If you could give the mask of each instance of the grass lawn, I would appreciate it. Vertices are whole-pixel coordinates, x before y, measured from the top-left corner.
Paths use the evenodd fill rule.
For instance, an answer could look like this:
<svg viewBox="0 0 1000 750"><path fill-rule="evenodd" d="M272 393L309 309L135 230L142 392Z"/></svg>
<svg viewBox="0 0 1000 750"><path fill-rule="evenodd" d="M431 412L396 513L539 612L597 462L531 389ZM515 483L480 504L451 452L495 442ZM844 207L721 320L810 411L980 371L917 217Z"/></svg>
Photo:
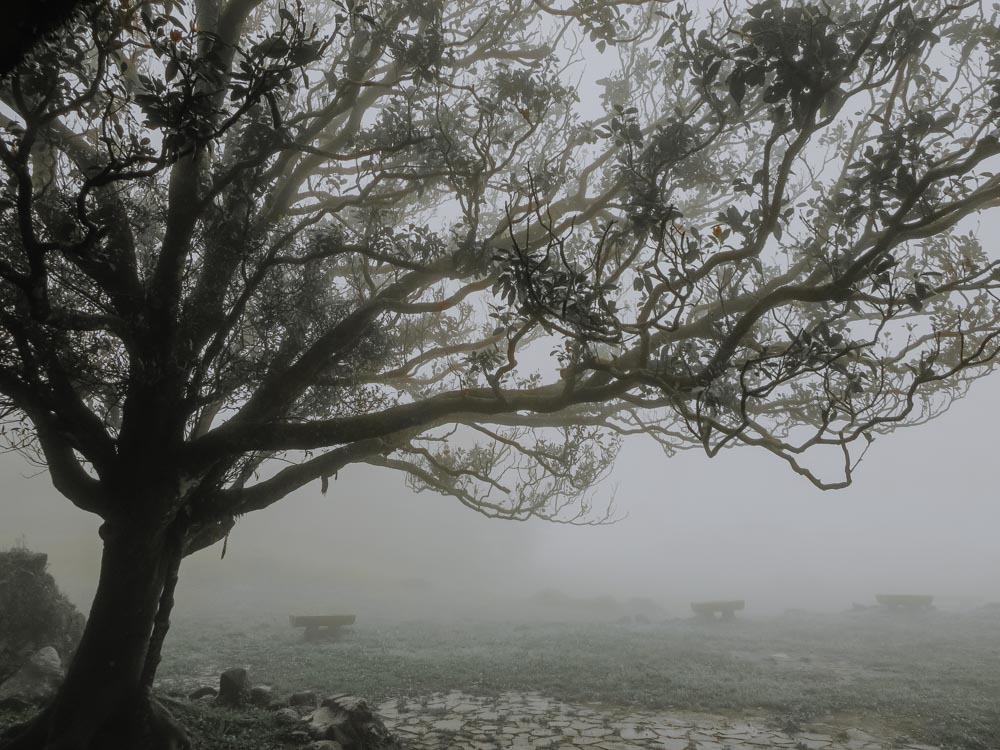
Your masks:
<svg viewBox="0 0 1000 750"><path fill-rule="evenodd" d="M704 624L682 619L641 626L609 624L360 621L336 641L307 642L279 616L179 620L172 629L160 674L162 690L185 691L199 684L214 684L223 668L249 665L254 682L272 684L279 693L305 689L350 692L377 701L454 690L486 696L504 691L534 691L568 702L594 702L659 709L752 713L782 722L833 720L905 734L942 746L974 750L996 750L1000 745L1000 613L959 614L936 612L909 616L872 612L838 615L800 615Z"/></svg>

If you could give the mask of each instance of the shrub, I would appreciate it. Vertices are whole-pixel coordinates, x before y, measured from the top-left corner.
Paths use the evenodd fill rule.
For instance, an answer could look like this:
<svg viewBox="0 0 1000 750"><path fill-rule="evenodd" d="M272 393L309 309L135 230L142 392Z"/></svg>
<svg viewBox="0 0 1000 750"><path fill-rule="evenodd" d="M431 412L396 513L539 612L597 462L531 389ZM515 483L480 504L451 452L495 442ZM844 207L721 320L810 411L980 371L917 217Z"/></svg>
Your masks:
<svg viewBox="0 0 1000 750"><path fill-rule="evenodd" d="M85 618L59 590L53 577L47 571L47 555L20 546L0 552L0 682L17 669L26 654L47 646L54 647L64 662L73 654L82 634Z"/></svg>

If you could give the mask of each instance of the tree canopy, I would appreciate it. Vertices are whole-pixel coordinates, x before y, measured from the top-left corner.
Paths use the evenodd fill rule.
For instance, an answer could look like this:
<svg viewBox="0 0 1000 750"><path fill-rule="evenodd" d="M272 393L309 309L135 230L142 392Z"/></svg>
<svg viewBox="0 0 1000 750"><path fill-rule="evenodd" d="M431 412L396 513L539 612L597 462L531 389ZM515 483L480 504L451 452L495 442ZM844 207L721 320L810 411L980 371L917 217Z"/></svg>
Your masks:
<svg viewBox="0 0 1000 750"><path fill-rule="evenodd" d="M416 487L433 487L491 515L554 517L607 470L620 435L643 433L674 449L747 443L764 447L823 487L845 484L856 461L848 446L896 424L922 421L947 407L996 353L995 268L966 219L998 203L997 116L1000 105L997 21L973 2L781 3L775 0L699 13L674 2L511 3L502 8L477 2L276 3L202 0L98 4L4 81L3 99L9 118L3 139L0 383L12 419L25 418L14 440L36 441L59 489L80 506L104 515L116 512L102 484L127 471L180 478L193 526L223 523L358 460L403 470ZM800 458L809 448L843 448L841 476L823 479Z"/></svg>
<svg viewBox="0 0 1000 750"><path fill-rule="evenodd" d="M622 437L645 434L671 452L695 446L711 454L740 443L764 448L821 488L844 486L874 435L936 416L991 367L998 348L998 263L980 245L977 217L1000 202L1000 20L983 3L916 0L688 4L666 0L549 1L332 0L322 4L252 0L122 0L85 4L68 25L35 48L0 84L5 123L0 140L0 379L6 440L46 465L57 489L78 506L105 518L105 539L169 537L180 555L220 540L238 518L317 480L325 492L340 468L360 462L404 472L413 488L439 491L488 516L583 522L603 519L588 490L609 471ZM150 574L168 609L176 565Z"/></svg>

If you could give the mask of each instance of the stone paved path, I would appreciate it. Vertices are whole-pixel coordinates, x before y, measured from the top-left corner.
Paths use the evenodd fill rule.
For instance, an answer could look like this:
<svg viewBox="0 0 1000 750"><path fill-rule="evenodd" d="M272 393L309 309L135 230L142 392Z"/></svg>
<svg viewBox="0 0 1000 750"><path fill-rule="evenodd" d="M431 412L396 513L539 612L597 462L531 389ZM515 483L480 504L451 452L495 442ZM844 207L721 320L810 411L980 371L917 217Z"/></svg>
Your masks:
<svg viewBox="0 0 1000 750"><path fill-rule="evenodd" d="M708 716L638 711L600 706L564 704L536 694L505 693L495 698L476 697L458 693L432 695L424 699L389 701L377 707L387 726L413 750L556 750L765 750L772 747L793 750L939 750L928 746L879 738L860 730L827 728L829 734L809 730L791 734L755 722Z"/></svg>

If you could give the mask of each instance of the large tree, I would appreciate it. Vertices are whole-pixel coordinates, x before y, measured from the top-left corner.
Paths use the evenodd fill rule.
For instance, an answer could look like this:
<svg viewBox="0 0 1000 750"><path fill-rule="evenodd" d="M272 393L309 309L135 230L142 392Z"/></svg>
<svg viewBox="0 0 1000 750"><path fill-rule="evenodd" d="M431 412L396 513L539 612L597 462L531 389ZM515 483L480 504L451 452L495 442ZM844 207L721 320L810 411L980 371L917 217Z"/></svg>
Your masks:
<svg viewBox="0 0 1000 750"><path fill-rule="evenodd" d="M0 139L0 389L8 443L46 465L55 488L79 508L102 517L103 566L87 629L59 696L8 748L152 747L172 730L166 713L149 698L182 557L225 538L240 515L269 506L312 481L323 487L346 465L364 463L404 472L414 489L439 491L490 517L586 522L604 517L587 490L607 473L622 435L646 434L667 451L756 444L820 487L843 487L874 434L938 415L990 366L1000 344L999 270L976 239L976 215L1000 203L1000 23L980 2L932 1L734 3L694 12L676 1L360 0L311 5L253 0L111 0L91 5L1 81L6 124Z"/></svg>

